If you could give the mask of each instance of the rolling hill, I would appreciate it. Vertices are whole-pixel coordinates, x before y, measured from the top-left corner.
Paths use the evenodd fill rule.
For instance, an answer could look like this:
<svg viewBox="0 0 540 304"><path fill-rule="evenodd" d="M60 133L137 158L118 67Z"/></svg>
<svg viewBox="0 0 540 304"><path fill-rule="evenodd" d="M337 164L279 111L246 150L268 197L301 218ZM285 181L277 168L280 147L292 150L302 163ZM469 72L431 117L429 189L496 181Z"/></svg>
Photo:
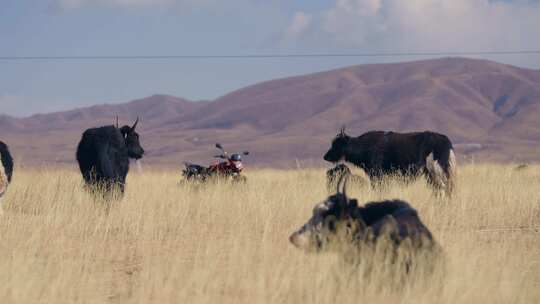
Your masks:
<svg viewBox="0 0 540 304"><path fill-rule="evenodd" d="M378 129L399 131L432 130L447 134L455 144L462 160L521 162L540 160L540 71L524 69L489 61L458 58L440 59L390 64L359 65L325 72L268 81L232 92L213 101L193 102L172 96L156 95L122 104L96 106L55 113L41 114L19 119L0 114L0 138L9 143L20 165L42 165L73 164L76 146L83 130L90 127L113 123L117 114L121 123L129 123L141 115L140 131L143 146L148 152L145 162L149 165L175 167L185 160L207 163L214 151L212 145L218 140L231 150L249 150L254 153L246 163L261 166L288 167L322 165L321 156L329 146L330 141L340 127L345 124L349 133L357 135L369 130Z"/></svg>

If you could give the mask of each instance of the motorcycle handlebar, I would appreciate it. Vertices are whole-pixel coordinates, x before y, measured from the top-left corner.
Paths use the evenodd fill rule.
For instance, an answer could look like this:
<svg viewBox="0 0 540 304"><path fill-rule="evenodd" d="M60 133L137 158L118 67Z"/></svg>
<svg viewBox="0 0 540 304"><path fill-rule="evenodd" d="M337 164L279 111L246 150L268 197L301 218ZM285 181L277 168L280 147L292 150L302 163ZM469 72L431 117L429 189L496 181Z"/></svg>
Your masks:
<svg viewBox="0 0 540 304"><path fill-rule="evenodd" d="M212 156L215 158L226 159L228 160L229 158L229 156L227 152L225 150L224 153L225 154L217 155ZM241 153L237 153L240 154L244 155L248 155L251 153L248 151L244 151Z"/></svg>

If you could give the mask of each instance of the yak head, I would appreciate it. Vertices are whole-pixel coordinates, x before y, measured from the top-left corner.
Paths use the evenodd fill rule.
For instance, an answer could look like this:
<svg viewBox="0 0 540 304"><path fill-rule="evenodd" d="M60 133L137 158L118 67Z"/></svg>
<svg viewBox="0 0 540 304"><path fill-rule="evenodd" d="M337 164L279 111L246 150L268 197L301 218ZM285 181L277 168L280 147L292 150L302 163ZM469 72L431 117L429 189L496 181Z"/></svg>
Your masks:
<svg viewBox="0 0 540 304"><path fill-rule="evenodd" d="M365 230L365 225L361 218L357 215L358 209L358 204L356 199L349 199L345 192L347 176L341 176L337 186L337 193L327 198L324 202L317 204L313 210L312 217L300 228L291 235L289 239L294 246L307 252L320 252L336 250L342 246L354 244L361 231Z"/></svg>
<svg viewBox="0 0 540 304"><path fill-rule="evenodd" d="M119 129L121 133L124 138L129 158L139 159L143 157L144 151L140 144L139 139L139 134L135 130L137 125L139 121L138 117L133 126L128 126L126 125Z"/></svg>
<svg viewBox="0 0 540 304"><path fill-rule="evenodd" d="M348 144L349 144L350 138L349 136L345 134L345 128L343 127L333 141L331 147L328 151L324 156L324 160L335 163L341 160L345 157L345 151Z"/></svg>

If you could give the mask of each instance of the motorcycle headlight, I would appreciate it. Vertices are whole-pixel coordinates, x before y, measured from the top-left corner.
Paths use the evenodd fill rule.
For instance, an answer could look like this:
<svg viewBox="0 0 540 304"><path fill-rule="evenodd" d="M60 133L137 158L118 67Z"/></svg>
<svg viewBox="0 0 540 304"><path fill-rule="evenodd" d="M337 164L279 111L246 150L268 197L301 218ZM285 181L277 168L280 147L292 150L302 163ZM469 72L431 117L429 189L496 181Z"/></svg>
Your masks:
<svg viewBox="0 0 540 304"><path fill-rule="evenodd" d="M232 163L234 164L234 165L237 170L240 171L243 169L243 165L242 162L238 161Z"/></svg>

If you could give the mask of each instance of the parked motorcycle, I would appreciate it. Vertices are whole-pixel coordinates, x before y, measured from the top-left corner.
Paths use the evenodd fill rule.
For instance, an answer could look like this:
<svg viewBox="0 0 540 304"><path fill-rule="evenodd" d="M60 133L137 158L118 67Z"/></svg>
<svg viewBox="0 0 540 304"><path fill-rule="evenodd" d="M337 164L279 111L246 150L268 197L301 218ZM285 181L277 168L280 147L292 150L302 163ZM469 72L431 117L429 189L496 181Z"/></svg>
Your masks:
<svg viewBox="0 0 540 304"><path fill-rule="evenodd" d="M245 176L240 173L243 171L242 155L249 155L248 150L241 153L236 153L229 155L223 148L221 144L218 143L214 146L222 152L218 155L213 156L224 161L218 161L208 167L206 167L196 164L185 162L185 167L181 173L186 181L192 181L205 182L214 178L220 178L229 179L235 182L244 182L247 180Z"/></svg>

